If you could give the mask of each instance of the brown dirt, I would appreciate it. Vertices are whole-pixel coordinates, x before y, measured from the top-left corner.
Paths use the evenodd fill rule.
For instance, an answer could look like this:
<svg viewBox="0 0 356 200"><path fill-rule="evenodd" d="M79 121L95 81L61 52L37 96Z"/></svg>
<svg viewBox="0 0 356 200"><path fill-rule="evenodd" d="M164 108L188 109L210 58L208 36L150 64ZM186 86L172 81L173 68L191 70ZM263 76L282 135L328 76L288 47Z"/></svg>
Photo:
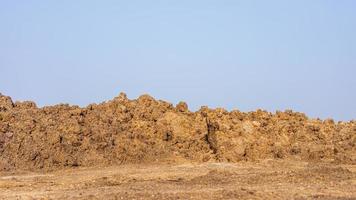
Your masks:
<svg viewBox="0 0 356 200"><path fill-rule="evenodd" d="M331 120L310 119L302 113L289 111L272 113L260 110L244 113L236 110L229 112L221 108L213 109L203 107L197 112L190 112L184 102L175 105L144 95L134 100L130 100L122 92L117 98L100 104L91 104L84 108L63 104L38 108L35 103L29 101L13 103L11 98L0 94L0 173L16 173L23 170L44 173L77 169L80 174L83 167L91 167L103 169L110 166L119 166L124 170L127 165L147 166L144 170L151 170L150 166L168 165L172 168L188 163L203 167L209 163L231 163L235 166L242 163L253 163L257 166L266 160L287 163L315 163L310 166L326 165L326 167L298 170L290 174L293 180L303 179L307 174L312 177L321 173L325 175L330 174L341 175L352 183L349 187L355 189L355 172L341 170L335 166L347 165L353 167L356 163L356 122L335 122ZM209 184L224 184L225 180L233 179L229 187L241 179L234 170L220 173L220 168L207 175ZM211 191L210 195L234 194L239 195L249 194L249 189L242 191ZM268 172L263 170L255 173L256 177L247 176L253 185L260 181L268 181L268 173L266 180L258 176ZM204 177L181 182L181 188L186 184L196 186L195 182L204 181ZM258 197L260 193L256 190L251 196ZM288 182L286 174L279 178ZM330 180L338 182L337 178L329 176ZM345 195L351 195L346 191L353 191L345 189ZM210 189L214 190L214 185L210 185ZM138 188L142 183L136 182ZM198 166L196 170L203 170ZM342 195L343 190L339 188Z"/></svg>
<svg viewBox="0 0 356 200"><path fill-rule="evenodd" d="M83 168L71 168L45 173L22 172L12 173L0 172L0 199L330 199L350 200L356 198L356 169L354 165L338 165L327 163L310 164L306 162L284 159L282 160L265 160L261 162L217 163L185 164L125 165L105 167Z"/></svg>

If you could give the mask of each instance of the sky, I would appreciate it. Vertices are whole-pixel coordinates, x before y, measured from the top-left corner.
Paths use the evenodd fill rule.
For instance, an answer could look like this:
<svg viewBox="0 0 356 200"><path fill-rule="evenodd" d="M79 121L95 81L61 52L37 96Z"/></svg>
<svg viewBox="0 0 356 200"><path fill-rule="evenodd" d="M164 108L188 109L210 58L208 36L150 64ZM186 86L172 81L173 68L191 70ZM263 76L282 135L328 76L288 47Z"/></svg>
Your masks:
<svg viewBox="0 0 356 200"><path fill-rule="evenodd" d="M212 108L223 107L229 110L253 111L259 108L271 112L289 109L305 113L312 118L343 120L348 121L356 118L356 0L300 0L296 1L274 0L268 1L244 0L214 0L108 1L71 0L53 1L26 0L10 1L0 0L0 92L11 97L14 101L31 100L42 106L66 103L84 106L93 102L99 103L113 98L124 91L131 99L147 93L152 96L175 104L181 101L187 102L191 111L199 110L200 106L206 105Z"/></svg>

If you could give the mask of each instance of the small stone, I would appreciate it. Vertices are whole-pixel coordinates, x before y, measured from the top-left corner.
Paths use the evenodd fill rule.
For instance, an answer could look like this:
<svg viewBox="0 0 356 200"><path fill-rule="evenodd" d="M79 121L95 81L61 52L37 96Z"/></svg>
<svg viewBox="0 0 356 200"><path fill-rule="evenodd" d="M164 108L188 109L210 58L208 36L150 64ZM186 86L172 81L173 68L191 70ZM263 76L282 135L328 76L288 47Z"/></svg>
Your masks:
<svg viewBox="0 0 356 200"><path fill-rule="evenodd" d="M6 111L12 109L14 106L14 104L12 100L9 96L5 96L1 94L0 95L0 111Z"/></svg>
<svg viewBox="0 0 356 200"><path fill-rule="evenodd" d="M176 105L176 109L181 112L187 112L188 110L188 105L184 102L180 102Z"/></svg>
<svg viewBox="0 0 356 200"><path fill-rule="evenodd" d="M119 95L119 96L116 97L115 100L122 101L127 101L128 99L126 93L121 92Z"/></svg>
<svg viewBox="0 0 356 200"><path fill-rule="evenodd" d="M12 132L9 132L5 133L5 136L9 138L10 138L14 135L13 134Z"/></svg>

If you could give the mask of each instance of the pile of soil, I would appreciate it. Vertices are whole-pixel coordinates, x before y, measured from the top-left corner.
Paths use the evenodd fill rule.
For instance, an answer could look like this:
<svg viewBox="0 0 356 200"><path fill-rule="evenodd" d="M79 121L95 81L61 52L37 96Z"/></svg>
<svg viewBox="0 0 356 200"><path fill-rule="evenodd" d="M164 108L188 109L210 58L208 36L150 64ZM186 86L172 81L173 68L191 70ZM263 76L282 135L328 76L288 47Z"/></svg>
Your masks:
<svg viewBox="0 0 356 200"><path fill-rule="evenodd" d="M91 104L84 108L63 104L38 108L34 102L27 101L14 103L11 98L0 94L0 170L35 170L39 169L50 170L64 167L85 166L106 166L116 164L203 162L220 162L258 161L264 159L295 159L305 161L324 161L349 164L356 164L356 122L335 122L331 120L310 119L302 113L290 111L272 113L261 110L246 113L235 110L230 112L220 108L214 110L203 106L199 111L193 112L189 111L186 103L182 102L174 106L170 103L160 100L156 100L148 95L143 95L133 100L128 99L122 92L117 98L100 104Z"/></svg>

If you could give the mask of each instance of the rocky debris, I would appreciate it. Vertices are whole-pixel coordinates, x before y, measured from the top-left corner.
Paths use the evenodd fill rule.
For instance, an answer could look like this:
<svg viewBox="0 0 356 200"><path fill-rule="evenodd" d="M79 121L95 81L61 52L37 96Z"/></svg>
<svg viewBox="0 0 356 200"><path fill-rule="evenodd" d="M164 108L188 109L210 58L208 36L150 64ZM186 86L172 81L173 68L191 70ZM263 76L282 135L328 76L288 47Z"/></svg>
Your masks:
<svg viewBox="0 0 356 200"><path fill-rule="evenodd" d="M355 164L356 125L355 121L336 123L332 120L320 120L308 119L304 114L290 111L272 113L261 110L245 113L235 110L230 112L222 108L214 109L203 107L198 112L190 112L186 103L181 102L174 107L171 103L155 99L148 95L142 95L138 99L130 100L123 92L112 100L98 104L91 104L84 108L62 104L38 108L34 102L12 102L10 97L0 95L0 170L39 169L50 170L63 167L91 166L133 163L156 163L205 162L209 161L222 162L256 161L264 159L294 159L308 161L326 161Z"/></svg>
<svg viewBox="0 0 356 200"><path fill-rule="evenodd" d="M180 102L176 105L176 109L180 112L185 112L190 111L188 109L188 105L184 102Z"/></svg>
<svg viewBox="0 0 356 200"><path fill-rule="evenodd" d="M14 106L14 104L11 98L7 96L5 96L0 93L0 111L6 111L12 109Z"/></svg>
<svg viewBox="0 0 356 200"><path fill-rule="evenodd" d="M36 103L31 101L24 101L22 102L15 102L14 107L16 107L22 109L36 109L37 107Z"/></svg>
<svg viewBox="0 0 356 200"><path fill-rule="evenodd" d="M12 139L13 133L9 132L4 133L0 134L0 149L3 147L6 142L10 141L11 137Z"/></svg>

